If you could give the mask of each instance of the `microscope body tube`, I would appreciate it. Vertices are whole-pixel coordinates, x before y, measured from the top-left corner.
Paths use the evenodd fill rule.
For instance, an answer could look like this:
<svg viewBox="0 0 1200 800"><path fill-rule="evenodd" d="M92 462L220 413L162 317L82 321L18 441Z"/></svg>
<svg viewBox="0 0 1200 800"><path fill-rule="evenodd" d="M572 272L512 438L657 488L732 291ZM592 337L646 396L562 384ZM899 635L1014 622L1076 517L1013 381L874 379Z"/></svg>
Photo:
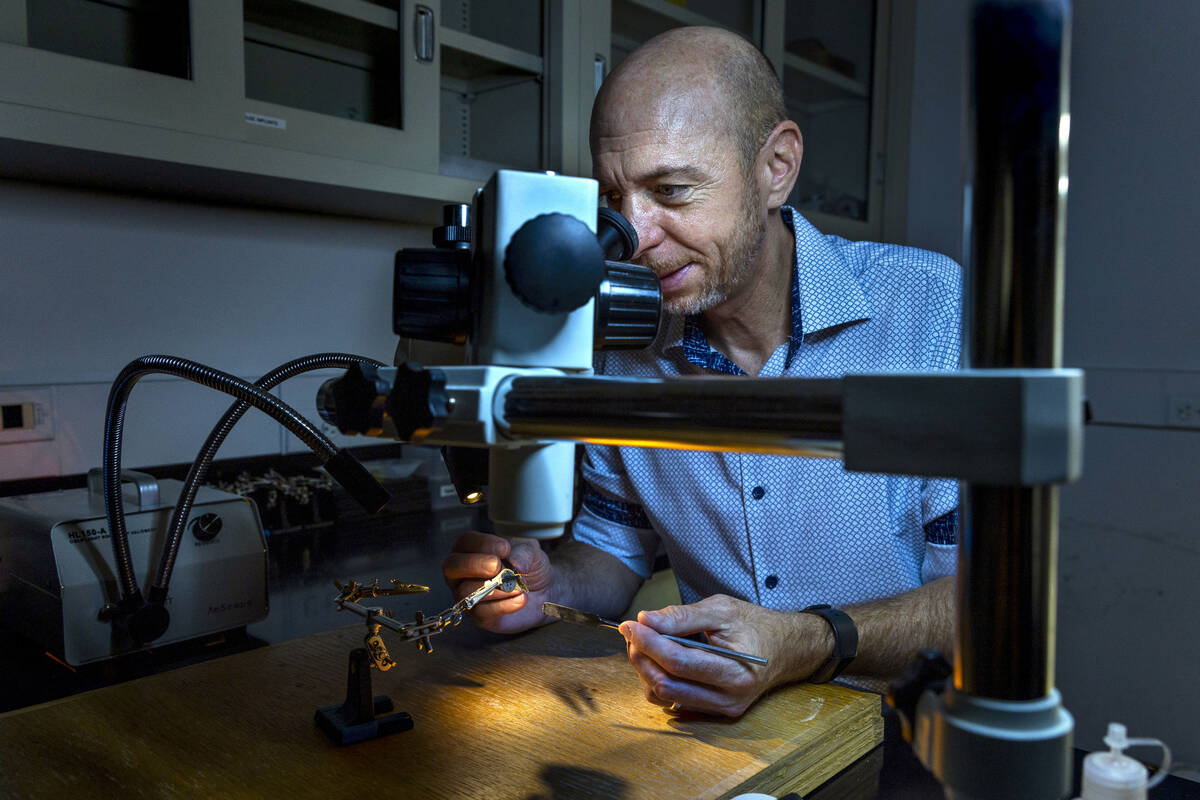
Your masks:
<svg viewBox="0 0 1200 800"><path fill-rule="evenodd" d="M554 538L562 535L565 525L572 519L575 459L575 445L571 443L546 444L491 448L488 461L489 499L488 513L497 534L508 537Z"/></svg>

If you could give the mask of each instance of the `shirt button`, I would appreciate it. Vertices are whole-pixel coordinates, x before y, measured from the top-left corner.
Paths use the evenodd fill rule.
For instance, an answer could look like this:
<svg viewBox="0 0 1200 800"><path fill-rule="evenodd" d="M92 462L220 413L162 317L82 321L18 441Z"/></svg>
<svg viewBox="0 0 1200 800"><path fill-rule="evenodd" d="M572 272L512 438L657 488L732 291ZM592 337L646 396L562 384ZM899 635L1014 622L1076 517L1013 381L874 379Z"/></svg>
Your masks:
<svg viewBox="0 0 1200 800"><path fill-rule="evenodd" d="M773 589L777 586L779 579L776 575L770 575L766 577L764 582L767 589Z"/></svg>
<svg viewBox="0 0 1200 800"><path fill-rule="evenodd" d="M763 486L757 486L752 489L751 496L756 500L761 500L765 495L765 490Z"/></svg>

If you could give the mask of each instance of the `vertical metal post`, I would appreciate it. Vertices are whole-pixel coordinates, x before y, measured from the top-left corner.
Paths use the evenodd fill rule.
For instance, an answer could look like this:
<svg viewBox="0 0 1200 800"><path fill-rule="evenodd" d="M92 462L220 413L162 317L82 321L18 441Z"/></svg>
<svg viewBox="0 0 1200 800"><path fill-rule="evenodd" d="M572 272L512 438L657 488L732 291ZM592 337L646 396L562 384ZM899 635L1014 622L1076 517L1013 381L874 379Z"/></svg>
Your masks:
<svg viewBox="0 0 1200 800"><path fill-rule="evenodd" d="M969 144L973 147L970 206L967 328L970 367L1044 369L1061 367L1069 34L1070 21L1068 0L990 0L977 4L974 20ZM959 596L954 688L968 695L1006 700L1031 700L1047 696L1053 688L1057 535L1057 487L1024 488L971 485L967 491L965 533L959 556Z"/></svg>
<svg viewBox="0 0 1200 800"><path fill-rule="evenodd" d="M957 621L954 684L941 693L927 692L918 703L913 746L921 760L943 784L948 800L1058 800L1070 792L1073 721L1053 686L1057 533L1057 488L1050 486L1029 487L970 485L963 504L964 532L959 551ZM1066 171L1069 0L976 0L973 24L968 146L973 150L968 185L967 341L970 368L1050 370L1060 366Z"/></svg>

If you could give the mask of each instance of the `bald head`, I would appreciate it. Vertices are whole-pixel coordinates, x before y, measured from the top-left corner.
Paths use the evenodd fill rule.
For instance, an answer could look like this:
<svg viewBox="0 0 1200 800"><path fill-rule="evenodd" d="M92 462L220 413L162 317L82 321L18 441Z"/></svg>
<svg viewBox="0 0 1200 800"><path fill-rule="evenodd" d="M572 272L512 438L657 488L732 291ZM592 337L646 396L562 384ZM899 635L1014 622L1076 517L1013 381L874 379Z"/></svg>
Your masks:
<svg viewBox="0 0 1200 800"><path fill-rule="evenodd" d="M646 42L618 65L603 84L594 104L591 122L591 147L595 154L599 138L654 117L662 124L685 122L727 135L736 147L744 168L748 168L775 125L787 118L780 82L766 57L743 37L721 28L687 27L670 30Z"/></svg>

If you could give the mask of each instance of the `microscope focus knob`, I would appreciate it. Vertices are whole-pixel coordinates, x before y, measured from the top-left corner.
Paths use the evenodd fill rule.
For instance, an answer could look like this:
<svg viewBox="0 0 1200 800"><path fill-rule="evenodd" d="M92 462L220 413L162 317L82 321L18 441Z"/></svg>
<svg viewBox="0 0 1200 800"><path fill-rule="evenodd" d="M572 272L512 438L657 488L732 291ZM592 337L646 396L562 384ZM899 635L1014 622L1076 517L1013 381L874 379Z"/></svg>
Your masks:
<svg viewBox="0 0 1200 800"><path fill-rule="evenodd" d="M446 387L446 374L438 368L424 368L416 362L403 362L397 365L393 385L386 402L387 408L398 438L408 440L426 435L433 427L442 423L449 414L452 406Z"/></svg>
<svg viewBox="0 0 1200 800"><path fill-rule="evenodd" d="M544 313L561 313L576 310L593 298L605 276L605 256L597 237L586 224L574 216L558 213L538 215L527 221L513 234L505 251L504 266L507 283L515 295L527 306Z"/></svg>
<svg viewBox="0 0 1200 800"><path fill-rule="evenodd" d="M594 328L594 350L643 349L650 346L657 338L661 319L661 287L657 275L648 267L608 260L605 275L596 297Z"/></svg>
<svg viewBox="0 0 1200 800"><path fill-rule="evenodd" d="M443 225L434 229L432 237L435 247L443 249L469 249L471 241L470 212L470 206L466 204L448 204L443 206Z"/></svg>
<svg viewBox="0 0 1200 800"><path fill-rule="evenodd" d="M391 386L379 377L377 367L363 362L352 366L341 376L327 381L320 387L317 397L317 409L321 418L344 434L352 434L377 436L383 433L383 422L384 402Z"/></svg>

